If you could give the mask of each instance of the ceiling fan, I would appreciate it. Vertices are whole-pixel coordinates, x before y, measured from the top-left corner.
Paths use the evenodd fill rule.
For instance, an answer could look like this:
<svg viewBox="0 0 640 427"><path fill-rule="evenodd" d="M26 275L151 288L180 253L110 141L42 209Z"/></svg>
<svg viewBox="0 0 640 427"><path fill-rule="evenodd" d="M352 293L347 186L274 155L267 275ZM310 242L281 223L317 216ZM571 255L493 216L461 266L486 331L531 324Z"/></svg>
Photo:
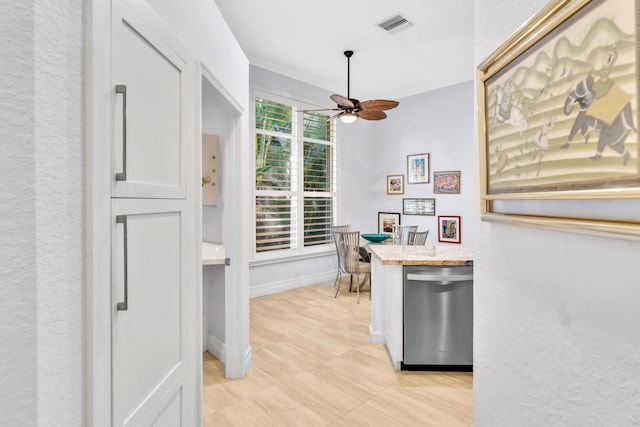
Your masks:
<svg viewBox="0 0 640 427"><path fill-rule="evenodd" d="M367 120L380 120L388 117L383 110L388 110L396 107L400 104L396 101L388 100L374 100L360 101L354 98L350 98L350 59L354 52L349 49L343 53L347 58L347 97L335 94L331 95L330 99L337 103L337 108L322 109L314 110L304 110L304 112L317 111L340 111L328 119L330 120L337 117L342 121L346 123L351 123L360 118Z"/></svg>

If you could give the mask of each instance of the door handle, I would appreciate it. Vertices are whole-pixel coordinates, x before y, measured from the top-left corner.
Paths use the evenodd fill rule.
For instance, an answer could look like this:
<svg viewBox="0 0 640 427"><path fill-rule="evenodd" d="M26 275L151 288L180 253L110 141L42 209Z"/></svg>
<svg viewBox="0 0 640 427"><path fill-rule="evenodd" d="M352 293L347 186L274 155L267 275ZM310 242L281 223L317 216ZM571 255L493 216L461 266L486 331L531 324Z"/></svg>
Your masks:
<svg viewBox="0 0 640 427"><path fill-rule="evenodd" d="M406 275L407 280L412 281L430 281L447 282L451 282L468 281L473 279L473 274L434 274L410 274L412 273Z"/></svg>
<svg viewBox="0 0 640 427"><path fill-rule="evenodd" d="M122 139L122 172L116 173L115 178L116 181L126 181L127 155L127 131L126 120L127 92L126 85L116 85L115 90L116 94L123 94L122 117L122 128L123 132Z"/></svg>
<svg viewBox="0 0 640 427"><path fill-rule="evenodd" d="M128 242L127 215L116 215L116 224L123 224L124 230L124 246L123 244L124 254L124 301L118 302L116 306L118 311L128 311Z"/></svg>

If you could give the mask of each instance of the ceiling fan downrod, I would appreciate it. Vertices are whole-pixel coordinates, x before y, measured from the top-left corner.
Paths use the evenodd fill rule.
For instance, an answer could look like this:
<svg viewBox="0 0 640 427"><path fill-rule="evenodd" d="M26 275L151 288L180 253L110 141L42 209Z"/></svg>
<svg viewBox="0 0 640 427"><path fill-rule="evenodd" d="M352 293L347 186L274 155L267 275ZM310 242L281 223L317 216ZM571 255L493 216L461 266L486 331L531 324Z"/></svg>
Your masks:
<svg viewBox="0 0 640 427"><path fill-rule="evenodd" d="M350 50L346 50L345 52L344 50L344 55L346 56L348 61L347 68L347 74L348 78L347 85L347 98L350 99L350 59L354 52Z"/></svg>

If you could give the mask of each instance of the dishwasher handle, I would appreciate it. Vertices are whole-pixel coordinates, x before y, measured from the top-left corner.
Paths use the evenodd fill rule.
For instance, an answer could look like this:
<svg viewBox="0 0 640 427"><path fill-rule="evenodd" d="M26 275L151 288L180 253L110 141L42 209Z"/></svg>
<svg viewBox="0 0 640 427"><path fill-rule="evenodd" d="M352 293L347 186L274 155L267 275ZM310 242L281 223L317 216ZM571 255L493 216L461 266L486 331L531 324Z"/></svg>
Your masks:
<svg viewBox="0 0 640 427"><path fill-rule="evenodd" d="M452 282L457 282L468 281L473 280L473 273L455 275L457 274L420 274L410 273L406 275L406 280L411 281L423 281L440 282L444 282L441 284L448 284Z"/></svg>

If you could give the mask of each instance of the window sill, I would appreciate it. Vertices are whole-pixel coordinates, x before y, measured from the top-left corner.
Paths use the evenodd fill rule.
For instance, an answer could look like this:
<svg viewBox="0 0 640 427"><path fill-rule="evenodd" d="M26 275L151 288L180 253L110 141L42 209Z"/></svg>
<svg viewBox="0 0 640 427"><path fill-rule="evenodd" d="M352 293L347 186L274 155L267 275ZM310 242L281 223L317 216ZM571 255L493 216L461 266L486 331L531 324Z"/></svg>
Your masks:
<svg viewBox="0 0 640 427"><path fill-rule="evenodd" d="M314 258L323 257L331 255L336 255L335 248L324 248L316 251L294 254L281 255L277 256L267 257L254 258L249 264L250 267L255 266L268 265L281 263L285 263L293 261Z"/></svg>

